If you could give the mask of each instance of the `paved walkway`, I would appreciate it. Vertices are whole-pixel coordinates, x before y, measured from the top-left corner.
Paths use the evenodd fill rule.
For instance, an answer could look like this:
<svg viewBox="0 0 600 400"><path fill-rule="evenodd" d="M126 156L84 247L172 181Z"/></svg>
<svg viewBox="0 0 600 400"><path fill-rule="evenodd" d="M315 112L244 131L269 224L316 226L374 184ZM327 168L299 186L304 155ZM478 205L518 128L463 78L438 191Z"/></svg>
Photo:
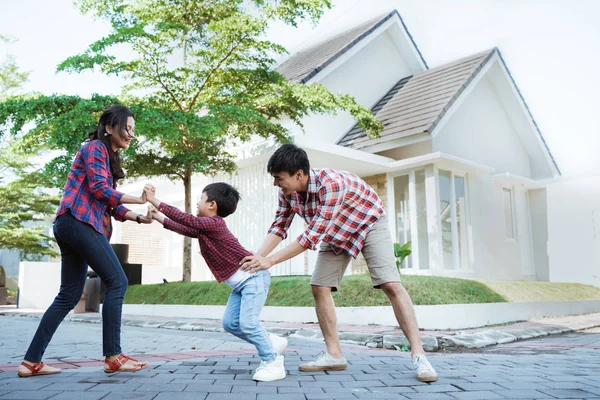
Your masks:
<svg viewBox="0 0 600 400"><path fill-rule="evenodd" d="M103 374L101 364L101 325L65 321L60 327L46 352L45 359L49 364L67 368L59 375L21 379L16 377L15 371L38 324L37 318L0 317L0 374L0 400L19 399L102 399L205 400L230 399L240 400L299 399L530 399L600 399L600 329L492 346L466 353L430 353L430 359L440 374L439 382L425 384L415 381L409 353L347 344L343 347L349 363L349 370L327 373L301 373L296 369L299 364L316 356L324 347L321 342L292 336L284 358L289 375L285 380L267 383L258 383L251 380L251 374L259 361L252 346L226 333L129 326L124 327L122 337L124 351L150 362L150 368L136 373Z"/></svg>

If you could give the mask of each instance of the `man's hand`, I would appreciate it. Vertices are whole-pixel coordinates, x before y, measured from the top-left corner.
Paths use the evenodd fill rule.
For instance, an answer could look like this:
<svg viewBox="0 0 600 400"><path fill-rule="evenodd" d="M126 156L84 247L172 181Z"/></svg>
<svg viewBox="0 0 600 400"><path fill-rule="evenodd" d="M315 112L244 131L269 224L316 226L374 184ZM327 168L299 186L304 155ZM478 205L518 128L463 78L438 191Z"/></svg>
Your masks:
<svg viewBox="0 0 600 400"><path fill-rule="evenodd" d="M271 268L274 264L269 257L264 257L257 255L250 256L246 256L241 260L240 264L242 264L241 269L253 273Z"/></svg>

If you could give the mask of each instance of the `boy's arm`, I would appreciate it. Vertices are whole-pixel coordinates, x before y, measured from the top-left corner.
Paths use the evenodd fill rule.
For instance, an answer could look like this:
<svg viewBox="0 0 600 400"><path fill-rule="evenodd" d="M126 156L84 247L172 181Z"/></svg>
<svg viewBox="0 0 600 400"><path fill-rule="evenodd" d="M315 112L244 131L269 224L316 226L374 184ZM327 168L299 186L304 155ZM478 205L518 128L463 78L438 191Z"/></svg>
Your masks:
<svg viewBox="0 0 600 400"><path fill-rule="evenodd" d="M193 238L198 238L199 234L199 231L192 228L187 227L171 220L167 218L159 212L154 208L148 208L148 215L151 215L152 219L157 221L162 224L164 228L175 232L180 234L186 236Z"/></svg>
<svg viewBox="0 0 600 400"><path fill-rule="evenodd" d="M200 231L205 232L213 230L219 227L219 225L215 219L207 217L197 217L182 211L161 201L155 197L155 189L148 184L144 189L148 201L159 211L165 214L168 218L177 223L186 227L194 229L196 232Z"/></svg>

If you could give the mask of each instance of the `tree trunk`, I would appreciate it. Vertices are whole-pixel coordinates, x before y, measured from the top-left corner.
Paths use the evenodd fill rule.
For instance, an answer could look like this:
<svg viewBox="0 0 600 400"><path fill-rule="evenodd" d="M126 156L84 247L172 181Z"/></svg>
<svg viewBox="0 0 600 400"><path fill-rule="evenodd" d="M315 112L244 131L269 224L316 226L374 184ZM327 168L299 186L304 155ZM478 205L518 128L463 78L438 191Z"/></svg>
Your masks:
<svg viewBox="0 0 600 400"><path fill-rule="evenodd" d="M191 247L192 242L190 237L184 236L183 255L183 275L182 280L185 282L191 282L191 265L192 267L191 258ZM192 174L190 170L186 169L183 181L184 183L185 196L184 199L185 208L185 212L191 214L191 180Z"/></svg>

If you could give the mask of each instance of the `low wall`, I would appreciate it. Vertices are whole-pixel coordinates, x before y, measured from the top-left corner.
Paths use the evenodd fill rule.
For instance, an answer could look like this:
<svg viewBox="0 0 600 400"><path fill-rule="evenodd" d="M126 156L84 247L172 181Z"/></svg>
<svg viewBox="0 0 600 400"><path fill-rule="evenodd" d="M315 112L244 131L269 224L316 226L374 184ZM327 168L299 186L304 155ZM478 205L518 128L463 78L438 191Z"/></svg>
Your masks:
<svg viewBox="0 0 600 400"><path fill-rule="evenodd" d="M430 330L465 329L532 319L537 318L585 314L600 311L600 300L590 300L586 301L542 302L468 304L416 306L415 310L420 328ZM123 314L157 316L177 318L200 318L221 319L226 306L164 305L141 305L125 304L123 310ZM372 324L388 326L398 326L391 307L380 306L378 307L340 307L336 309L339 325L367 325ZM261 317L262 321L299 322L317 322L316 314L313 307L267 307L262 310Z"/></svg>
<svg viewBox="0 0 600 400"><path fill-rule="evenodd" d="M60 287L61 266L60 262L21 262L19 266L19 272L18 281L19 293L18 308L45 309L50 306L59 291ZM170 281L176 281L181 280L181 269L173 268L142 267L142 284L162 283L164 278Z"/></svg>

